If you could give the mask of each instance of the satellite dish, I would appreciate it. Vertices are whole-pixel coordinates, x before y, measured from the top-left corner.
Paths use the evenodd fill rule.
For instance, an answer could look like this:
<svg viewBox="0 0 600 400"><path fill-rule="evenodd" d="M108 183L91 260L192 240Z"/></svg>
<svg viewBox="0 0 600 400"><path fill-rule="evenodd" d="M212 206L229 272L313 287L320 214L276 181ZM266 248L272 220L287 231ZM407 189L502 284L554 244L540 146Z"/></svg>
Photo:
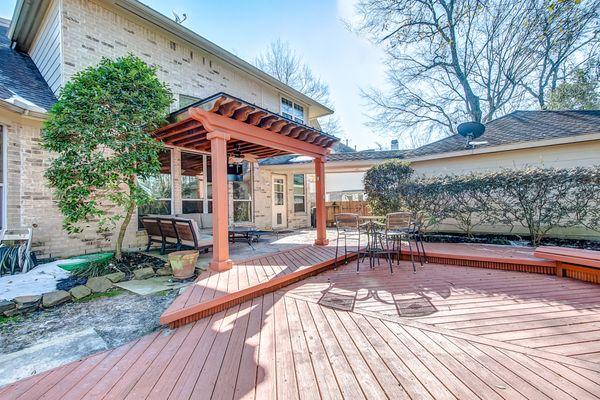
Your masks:
<svg viewBox="0 0 600 400"><path fill-rule="evenodd" d="M482 136L485 131L485 125L478 122L466 122L460 124L457 129L458 130L458 134L462 136L471 140L476 139Z"/></svg>
<svg viewBox="0 0 600 400"><path fill-rule="evenodd" d="M466 138L466 148L472 147L475 142L472 141L482 136L485 131L485 127L482 123L476 122L466 122L460 124L457 128L458 134Z"/></svg>

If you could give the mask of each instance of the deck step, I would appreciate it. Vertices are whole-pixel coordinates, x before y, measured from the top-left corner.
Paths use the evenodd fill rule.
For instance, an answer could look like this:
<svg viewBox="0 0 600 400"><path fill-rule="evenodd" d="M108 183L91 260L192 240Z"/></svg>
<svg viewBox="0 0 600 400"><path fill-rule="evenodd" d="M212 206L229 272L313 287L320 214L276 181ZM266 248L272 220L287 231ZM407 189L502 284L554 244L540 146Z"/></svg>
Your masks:
<svg viewBox="0 0 600 400"><path fill-rule="evenodd" d="M189 287L172 306L163 313L160 318L160 323L165 324L172 328L180 327L265 294L276 291L286 286L332 268L336 262L335 248L319 246L309 246L266 255L236 263L231 270L218 273L209 271L199 276L195 284ZM264 270L265 268L274 270L278 268L282 269L273 276L264 275L259 280L251 283L247 276L240 279L242 269L247 274L251 268L257 276L261 273L255 270ZM233 277L233 289L228 287L226 292L217 290L214 286L224 279L230 282ZM356 258L356 252L351 252L346 256L342 254L337 257L338 263ZM239 276L230 276L235 273ZM240 283L247 280L246 284Z"/></svg>

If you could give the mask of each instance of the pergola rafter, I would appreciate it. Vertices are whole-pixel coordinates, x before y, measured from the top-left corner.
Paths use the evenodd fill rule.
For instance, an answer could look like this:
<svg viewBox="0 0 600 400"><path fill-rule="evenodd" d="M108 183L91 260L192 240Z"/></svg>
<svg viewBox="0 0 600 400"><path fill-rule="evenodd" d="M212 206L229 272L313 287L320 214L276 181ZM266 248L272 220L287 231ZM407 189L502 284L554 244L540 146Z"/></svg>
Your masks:
<svg viewBox="0 0 600 400"><path fill-rule="evenodd" d="M224 93L220 93L171 114L171 123L156 130L153 135L168 146L184 150L188 149L211 153L213 196L213 259L210 265L213 270L223 270L231 268L228 245L228 214L227 166L230 155L239 154L255 160L286 154L299 154L315 158L316 192L317 245L323 245L327 243L325 232L325 188L324 183L325 159L331 148L339 139L320 131Z"/></svg>

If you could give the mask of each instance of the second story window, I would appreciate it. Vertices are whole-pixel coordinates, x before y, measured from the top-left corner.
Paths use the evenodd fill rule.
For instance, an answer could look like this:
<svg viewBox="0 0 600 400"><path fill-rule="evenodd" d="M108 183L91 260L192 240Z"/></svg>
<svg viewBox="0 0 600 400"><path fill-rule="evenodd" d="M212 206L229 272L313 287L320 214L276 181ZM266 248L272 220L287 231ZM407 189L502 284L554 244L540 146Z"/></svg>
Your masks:
<svg viewBox="0 0 600 400"><path fill-rule="evenodd" d="M304 107L298 104L291 101L291 100L281 97L281 115L296 122L304 124L305 120L304 119Z"/></svg>

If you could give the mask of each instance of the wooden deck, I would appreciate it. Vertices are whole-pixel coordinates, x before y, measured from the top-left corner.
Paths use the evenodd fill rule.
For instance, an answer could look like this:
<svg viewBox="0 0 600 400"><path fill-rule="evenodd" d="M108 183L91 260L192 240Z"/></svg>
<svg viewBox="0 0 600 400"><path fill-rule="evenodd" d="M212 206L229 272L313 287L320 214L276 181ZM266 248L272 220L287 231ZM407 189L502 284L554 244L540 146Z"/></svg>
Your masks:
<svg viewBox="0 0 600 400"><path fill-rule="evenodd" d="M364 264L357 275L355 262L275 289L173 330L165 329L128 344L40 374L0 389L0 399L127 399L335 398L462 399L600 399L600 290L598 286L565 278L491 269L427 264L414 274L409 262L402 262L392 276L383 262L372 271ZM263 264L262 258L247 261L250 268L240 268L202 289L188 289L177 307L197 304L209 287L213 288L212 299L227 296L250 287L322 264L331 250L324 248L320 258L309 248L293 250L293 254L269 255L274 263ZM258 279L261 269L266 280Z"/></svg>
<svg viewBox="0 0 600 400"><path fill-rule="evenodd" d="M415 321L438 327L527 347L600 363L600 289L599 285L553 276L543 276L518 272L480 269L476 268L430 264L418 268L416 275L405 261L392 277L383 265L374 270L357 274L353 265L308 278L285 289L286 293L296 298L376 316L392 317L401 322Z"/></svg>
<svg viewBox="0 0 600 400"><path fill-rule="evenodd" d="M259 296L276 290L292 283L323 271L331 267L335 261L335 248L324 246L305 246L289 250L263 255L250 259L236 262L231 270L222 272L204 271L190 287L180 296L173 303L161 316L160 323L175 327L184 325ZM344 256L339 254L338 259L342 260Z"/></svg>

